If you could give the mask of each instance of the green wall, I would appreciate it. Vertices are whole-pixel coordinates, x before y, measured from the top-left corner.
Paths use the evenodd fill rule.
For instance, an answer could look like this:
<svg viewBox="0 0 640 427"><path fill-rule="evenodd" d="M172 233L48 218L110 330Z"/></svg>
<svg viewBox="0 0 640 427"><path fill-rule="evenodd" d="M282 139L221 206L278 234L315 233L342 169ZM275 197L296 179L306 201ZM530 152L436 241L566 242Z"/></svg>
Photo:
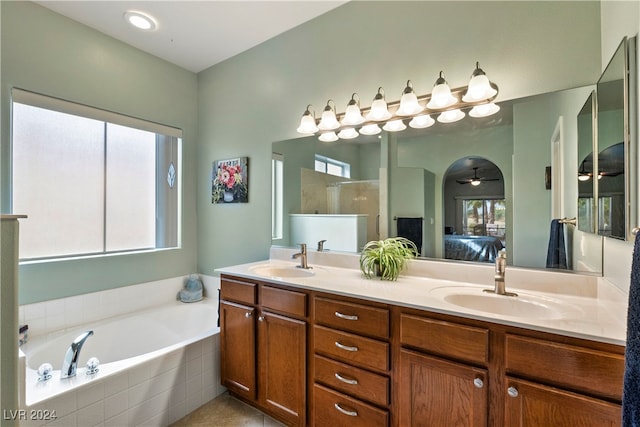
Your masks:
<svg viewBox="0 0 640 427"><path fill-rule="evenodd" d="M98 257L86 259L34 263L20 266L20 300L21 304L85 293L187 274L196 271L195 163L197 135L197 78L195 74L168 63L33 3L3 1L1 19L1 95L2 99L1 168L1 212L10 212L10 144L9 133L10 91L13 86L164 124L183 129L183 183L182 248L134 255Z"/></svg>
<svg viewBox="0 0 640 427"><path fill-rule="evenodd" d="M441 69L452 86L466 85L476 60L500 89L499 99L504 100L594 83L600 74L600 5L596 2L377 2L355 1L344 5L235 57L199 73L198 221L198 265L201 273L212 274L217 267L267 258L270 245L270 155L272 142L296 138L295 129L306 105L312 103L318 116L328 99L332 97L342 112L353 92L358 92L365 105L369 105L379 86L384 86L388 100L398 100L407 79L411 79L416 92L428 93ZM251 158L249 201L247 205L210 205L208 181L212 160L248 154Z"/></svg>
<svg viewBox="0 0 640 427"><path fill-rule="evenodd" d="M196 75L136 49L30 2L2 2L1 26L2 106L0 197L2 212L9 212L9 89L14 86L182 128L184 137L182 249L152 253L25 265L20 268L20 302L27 303L197 272L212 275L216 267L266 258L270 244L270 163L272 142L298 137L294 130L306 105L312 103L319 115L328 98L333 98L342 112L352 93L356 91L367 106L380 85L385 88L388 100L398 99L407 79L411 79L418 93L428 93L441 69L452 86L466 85L476 60L500 87L499 101L593 83L600 74L600 4L596 2L511 2L353 1ZM212 205L210 200L211 168L214 160L249 155L249 204Z"/></svg>

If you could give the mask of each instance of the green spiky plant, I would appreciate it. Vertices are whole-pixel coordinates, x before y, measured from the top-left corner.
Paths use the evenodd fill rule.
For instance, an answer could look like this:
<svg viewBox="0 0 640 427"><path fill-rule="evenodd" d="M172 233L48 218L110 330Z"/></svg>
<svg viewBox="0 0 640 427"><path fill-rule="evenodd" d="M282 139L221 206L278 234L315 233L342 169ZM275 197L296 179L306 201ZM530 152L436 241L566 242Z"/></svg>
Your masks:
<svg viewBox="0 0 640 427"><path fill-rule="evenodd" d="M393 281L397 279L400 273L406 266L408 261L416 257L418 253L416 245L411 241L402 237L394 237L381 240L368 242L364 247L361 253L360 260L360 267L365 277L370 278L374 276L379 276L381 280L389 280Z"/></svg>

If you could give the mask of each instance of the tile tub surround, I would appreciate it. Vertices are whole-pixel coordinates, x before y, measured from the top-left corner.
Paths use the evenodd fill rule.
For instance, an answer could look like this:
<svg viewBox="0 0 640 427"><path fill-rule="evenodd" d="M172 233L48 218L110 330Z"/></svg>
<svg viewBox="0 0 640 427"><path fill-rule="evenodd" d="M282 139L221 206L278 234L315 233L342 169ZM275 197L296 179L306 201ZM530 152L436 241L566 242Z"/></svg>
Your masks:
<svg viewBox="0 0 640 427"><path fill-rule="evenodd" d="M124 371L93 380L80 388L66 392L43 402L29 407L21 406L27 410L55 410L56 420L48 420L51 425L79 426L92 425L109 425L118 426L148 423L155 425L167 425L179 419L220 394L226 390L220 385L219 370L219 335L215 334L169 352ZM65 330L90 322L128 314L176 300L177 293L183 286L185 276L58 300L28 305L20 307L20 320L30 325L31 337ZM219 278L201 275L205 288L205 296L218 301ZM20 425L44 425L47 420L25 420ZM25 373L25 357L20 357L20 371ZM25 389L24 378L22 374L20 388Z"/></svg>
<svg viewBox="0 0 640 427"><path fill-rule="evenodd" d="M62 426L111 426L115 427L145 425L166 426L184 417L226 390L220 385L219 368L219 335L217 334L123 372L95 381L76 391L72 391L58 396L39 404L26 408L28 415L32 410L55 411L56 419L48 422L34 419L21 422L21 426L57 425Z"/></svg>
<svg viewBox="0 0 640 427"><path fill-rule="evenodd" d="M507 267L506 276L507 290L553 299L561 303L577 307L582 314L562 319L550 319L524 318L480 312L449 304L429 293L434 288L450 286L462 286L494 288L494 264L481 265L432 260L411 261L407 270L395 282L365 279L359 269L359 254L309 251L308 264L313 267L314 275L307 277L269 278L257 276L250 270L252 266L269 263L291 266L297 265L290 259L296 249L288 248L272 248L269 260L218 269L217 272L255 279L266 279L306 289L323 291L381 302L508 325L619 345L626 345L626 316L628 295L602 277L592 275Z"/></svg>

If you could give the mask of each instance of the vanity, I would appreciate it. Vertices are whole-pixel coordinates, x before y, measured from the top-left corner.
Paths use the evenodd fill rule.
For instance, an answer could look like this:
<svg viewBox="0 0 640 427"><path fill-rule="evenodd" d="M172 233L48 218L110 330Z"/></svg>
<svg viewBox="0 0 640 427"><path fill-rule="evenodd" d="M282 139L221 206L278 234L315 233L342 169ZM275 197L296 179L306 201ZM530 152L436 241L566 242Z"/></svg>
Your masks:
<svg viewBox="0 0 640 427"><path fill-rule="evenodd" d="M365 279L359 269L357 254L309 252L310 271L301 269L291 259L292 249L272 248L270 260L221 269L221 381L233 395L257 407L286 424L298 426L416 426L420 425L513 426L519 425L620 426L627 296L595 275L572 275L511 267L507 269L507 290L519 293L515 298L484 293L482 289L493 288L493 266L435 261L413 262L397 282Z"/></svg>

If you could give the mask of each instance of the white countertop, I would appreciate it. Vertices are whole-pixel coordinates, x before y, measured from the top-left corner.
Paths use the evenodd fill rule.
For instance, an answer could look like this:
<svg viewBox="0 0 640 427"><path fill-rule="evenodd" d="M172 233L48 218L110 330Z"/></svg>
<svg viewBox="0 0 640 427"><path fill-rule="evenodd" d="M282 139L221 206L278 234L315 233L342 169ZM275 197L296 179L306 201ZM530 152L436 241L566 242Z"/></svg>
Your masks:
<svg viewBox="0 0 640 427"><path fill-rule="evenodd" d="M493 287L493 265L454 263L439 261L412 261L408 270L395 281L384 281L377 278L366 279L357 266L357 255L335 253L330 255L310 253L309 265L313 267L313 275L306 277L266 277L252 272L256 267L265 265L295 268L299 263L290 261L290 255L296 251L281 249L275 256L272 249L271 259L217 269L219 273L253 279L270 281L309 290L319 291L462 317L614 344L624 346L626 341L626 320L628 296L601 277L571 273L557 273L538 270L507 267L506 280L507 291L518 292L520 298L542 298L557 306L559 304L572 308L562 318L548 319L501 315L470 309L449 303L437 294L443 290L433 291L437 288L463 286L474 291ZM451 276L454 280L443 279Z"/></svg>

